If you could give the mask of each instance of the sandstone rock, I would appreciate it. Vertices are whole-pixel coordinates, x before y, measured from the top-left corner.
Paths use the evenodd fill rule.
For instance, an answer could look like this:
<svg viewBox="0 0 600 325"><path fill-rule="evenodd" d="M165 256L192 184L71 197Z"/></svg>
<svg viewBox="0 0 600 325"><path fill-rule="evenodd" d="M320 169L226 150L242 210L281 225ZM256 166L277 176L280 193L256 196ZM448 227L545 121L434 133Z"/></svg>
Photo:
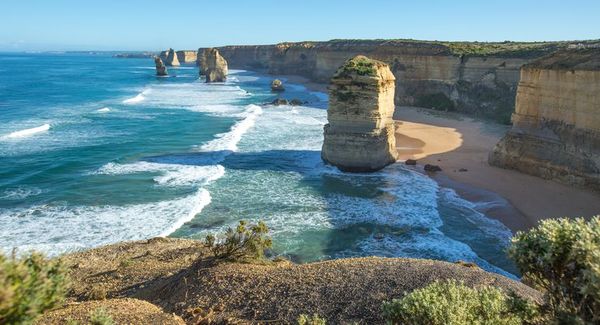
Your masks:
<svg viewBox="0 0 600 325"><path fill-rule="evenodd" d="M271 86L271 90L277 92L281 92L285 90L285 89L282 82L278 79L276 79L272 81Z"/></svg>
<svg viewBox="0 0 600 325"><path fill-rule="evenodd" d="M557 180L569 184L582 186L600 190L600 49L581 49L560 51L523 67L516 100L516 110L512 117L513 127L502 140L498 143L489 156L489 164L512 169L544 178Z"/></svg>
<svg viewBox="0 0 600 325"><path fill-rule="evenodd" d="M175 49L170 48L167 53L166 62L165 62L167 66L179 66L180 64L177 56L174 50Z"/></svg>
<svg viewBox="0 0 600 325"><path fill-rule="evenodd" d="M206 61L206 50L201 48L199 48L197 54L197 64L199 68L199 75L206 75L206 68L207 70Z"/></svg>
<svg viewBox="0 0 600 325"><path fill-rule="evenodd" d="M193 63L197 62L197 52L195 51L188 51L182 50L176 52L177 57L180 64Z"/></svg>
<svg viewBox="0 0 600 325"><path fill-rule="evenodd" d="M211 48L204 51L204 56L206 81L207 83L214 82L223 82L226 80L228 72L228 67L227 62L219 53L218 49Z"/></svg>
<svg viewBox="0 0 600 325"><path fill-rule="evenodd" d="M164 76L168 75L167 69L160 57L157 56L153 58L155 62L156 72L157 76Z"/></svg>
<svg viewBox="0 0 600 325"><path fill-rule="evenodd" d="M438 165L427 164L424 166L424 170L428 172L438 172L442 171L441 167L437 166Z"/></svg>
<svg viewBox="0 0 600 325"><path fill-rule="evenodd" d="M356 56L340 67L331 80L329 91L328 123L324 128L324 141L321 155L324 161L336 166L343 171L358 172L376 171L394 162L397 154L395 146L394 125L392 118L394 110L394 95L395 79L389 68L385 63L362 56Z"/></svg>
<svg viewBox="0 0 600 325"><path fill-rule="evenodd" d="M407 159L405 162L406 166L407 165L413 166L417 164L417 161L413 159Z"/></svg>

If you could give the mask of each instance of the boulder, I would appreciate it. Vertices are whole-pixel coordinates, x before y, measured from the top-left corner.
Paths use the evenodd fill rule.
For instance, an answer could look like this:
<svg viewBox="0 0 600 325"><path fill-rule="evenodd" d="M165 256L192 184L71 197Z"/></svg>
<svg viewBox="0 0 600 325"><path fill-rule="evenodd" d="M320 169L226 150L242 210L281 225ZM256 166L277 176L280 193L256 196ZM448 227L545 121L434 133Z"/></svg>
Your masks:
<svg viewBox="0 0 600 325"><path fill-rule="evenodd" d="M387 64L361 56L355 56L338 69L331 80L329 91L328 123L324 128L324 141L321 156L324 161L335 166L344 171L355 172L365 172L376 171L390 164L395 162L397 154L395 142L395 130L393 121L395 78Z"/></svg>
<svg viewBox="0 0 600 325"><path fill-rule="evenodd" d="M437 166L438 165L427 164L424 166L424 170L428 172L438 172L442 171L441 167Z"/></svg>
<svg viewBox="0 0 600 325"><path fill-rule="evenodd" d="M284 105L289 105L288 99L278 98L271 102L271 105L277 106Z"/></svg>
<svg viewBox="0 0 600 325"><path fill-rule="evenodd" d="M285 90L285 88L283 85L282 81L278 79L276 79L272 81L271 86L271 90L275 92L281 92Z"/></svg>
<svg viewBox="0 0 600 325"><path fill-rule="evenodd" d="M415 166L417 163L417 161L413 159L407 159L405 162L406 165Z"/></svg>
<svg viewBox="0 0 600 325"><path fill-rule="evenodd" d="M180 66L180 64L176 53L174 49L170 48L167 53L166 62L165 62L167 66Z"/></svg>
<svg viewBox="0 0 600 325"><path fill-rule="evenodd" d="M168 75L168 72L166 67L160 57L156 56L154 58L156 69L156 75L159 76L164 76Z"/></svg>
<svg viewBox="0 0 600 325"><path fill-rule="evenodd" d="M214 48L210 48L205 50L203 55L204 57L205 67L204 71L206 76L206 83L215 82L222 82L226 81L227 76L228 72L228 67L227 62L220 54L218 50ZM202 71L202 65L201 67L201 73Z"/></svg>
<svg viewBox="0 0 600 325"><path fill-rule="evenodd" d="M290 105L295 106L300 106L304 104L305 102L302 101L302 100L295 98L290 101Z"/></svg>

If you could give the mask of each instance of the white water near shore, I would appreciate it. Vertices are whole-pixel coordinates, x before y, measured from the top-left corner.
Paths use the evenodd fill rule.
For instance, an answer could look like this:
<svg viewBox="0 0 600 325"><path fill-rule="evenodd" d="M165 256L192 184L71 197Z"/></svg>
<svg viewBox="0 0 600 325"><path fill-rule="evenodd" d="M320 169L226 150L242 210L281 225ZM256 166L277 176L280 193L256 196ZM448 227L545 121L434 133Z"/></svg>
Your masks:
<svg viewBox="0 0 600 325"><path fill-rule="evenodd" d="M28 137L36 134L50 130L50 124L43 124L43 125L36 127L26 129L12 132L9 134L4 137L10 139L11 139Z"/></svg>

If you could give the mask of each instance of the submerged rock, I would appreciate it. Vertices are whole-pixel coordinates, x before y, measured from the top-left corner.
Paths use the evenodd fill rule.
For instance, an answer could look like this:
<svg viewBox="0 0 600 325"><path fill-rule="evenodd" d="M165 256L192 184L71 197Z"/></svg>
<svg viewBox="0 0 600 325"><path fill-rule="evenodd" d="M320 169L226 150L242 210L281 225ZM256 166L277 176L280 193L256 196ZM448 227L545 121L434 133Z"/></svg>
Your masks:
<svg viewBox="0 0 600 325"><path fill-rule="evenodd" d="M180 64L176 53L174 49L170 48L167 53L166 62L165 62L167 66L179 66Z"/></svg>
<svg viewBox="0 0 600 325"><path fill-rule="evenodd" d="M300 106L306 103L299 99L295 98L290 101L290 105L295 106Z"/></svg>
<svg viewBox="0 0 600 325"><path fill-rule="evenodd" d="M405 162L406 165L413 166L417 164L417 161L413 159L407 159Z"/></svg>
<svg viewBox="0 0 600 325"><path fill-rule="evenodd" d="M276 79L272 81L271 86L271 90L277 92L281 92L285 90L285 88L283 85L282 81L278 79Z"/></svg>
<svg viewBox="0 0 600 325"><path fill-rule="evenodd" d="M271 102L271 105L278 106L285 105L289 105L288 99L278 98Z"/></svg>
<svg viewBox="0 0 600 325"><path fill-rule="evenodd" d="M220 54L218 50L214 48L204 50L204 56L206 81L207 83L214 82L222 82L226 81L227 76L228 72L228 67L227 62Z"/></svg>
<svg viewBox="0 0 600 325"><path fill-rule="evenodd" d="M336 166L343 171L358 172L375 171L395 162L397 155L395 141L395 129L392 117L394 110L394 99L395 77L385 63L362 56L356 56L339 68L331 80L329 91L328 123L324 128L324 141L321 156L324 161Z"/></svg>
<svg viewBox="0 0 600 325"><path fill-rule="evenodd" d="M161 58L157 56L155 56L154 59L156 68L156 72L157 76L164 76L168 75L168 71Z"/></svg>

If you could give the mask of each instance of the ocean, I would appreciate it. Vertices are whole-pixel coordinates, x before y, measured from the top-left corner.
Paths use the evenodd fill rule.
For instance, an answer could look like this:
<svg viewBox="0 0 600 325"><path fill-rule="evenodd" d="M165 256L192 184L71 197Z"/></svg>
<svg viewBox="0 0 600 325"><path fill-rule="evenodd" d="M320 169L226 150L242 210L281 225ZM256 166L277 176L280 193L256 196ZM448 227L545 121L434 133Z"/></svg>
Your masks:
<svg viewBox="0 0 600 325"><path fill-rule="evenodd" d="M190 66L169 69L170 77L155 77L153 59L117 59L108 54L55 53L51 54L0 54L0 248L6 252L35 250L54 255L121 241L166 236L200 239L236 225L239 220L266 221L274 240L273 253L302 263L327 259L362 256L407 257L472 262L487 270L514 277L516 270L504 253L512 233L503 224L477 211L478 202L464 200L451 189L442 187L417 169L398 163L372 174L345 174L321 161L322 130L326 120L327 94L310 91L300 84L286 83L287 90L280 96L305 100L304 106L272 106L267 104L278 96L270 91L271 76L243 70L231 70L227 83L207 84L198 79L198 68Z"/></svg>

